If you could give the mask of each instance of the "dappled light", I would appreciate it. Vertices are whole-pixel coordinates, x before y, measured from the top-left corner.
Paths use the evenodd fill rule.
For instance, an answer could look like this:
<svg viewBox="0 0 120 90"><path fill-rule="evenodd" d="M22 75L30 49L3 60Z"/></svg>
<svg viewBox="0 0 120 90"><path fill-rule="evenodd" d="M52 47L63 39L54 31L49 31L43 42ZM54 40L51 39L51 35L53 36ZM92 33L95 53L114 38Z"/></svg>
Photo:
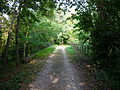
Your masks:
<svg viewBox="0 0 120 90"><path fill-rule="evenodd" d="M48 57L54 57L55 55L56 54L52 54Z"/></svg>
<svg viewBox="0 0 120 90"><path fill-rule="evenodd" d="M54 83L54 84L58 82L59 80L59 78L54 77L56 78L53 77L52 83Z"/></svg>
<svg viewBox="0 0 120 90"><path fill-rule="evenodd" d="M67 85L68 90L70 88L71 89L75 89L76 90L77 89L74 85L68 84Z"/></svg>
<svg viewBox="0 0 120 90"><path fill-rule="evenodd" d="M90 68L92 66L90 65L86 65L87 68Z"/></svg>
<svg viewBox="0 0 120 90"><path fill-rule="evenodd" d="M48 58L48 59L44 67L42 72L39 72L38 77L33 84L36 87L30 89L32 89L37 88L43 90L41 89L49 90L49 87L52 90L54 90L56 87L56 90L57 90L58 86L59 88L59 90L69 89L78 90L81 88L79 84L79 77L75 69L70 62L66 53L65 47L68 47L65 45L59 45L61 46L57 46L55 52L54 50L54 54L50 55L53 57ZM58 53L59 51L59 55L55 55Z"/></svg>
<svg viewBox="0 0 120 90"><path fill-rule="evenodd" d="M29 64L33 64L36 63L36 60L33 60L29 62Z"/></svg>
<svg viewBox="0 0 120 90"><path fill-rule="evenodd" d="M28 87L30 88L34 88L34 85L33 84L29 84Z"/></svg>
<svg viewBox="0 0 120 90"><path fill-rule="evenodd" d="M119 90L120 86L120 0L0 0L0 90L62 90Z"/></svg>
<svg viewBox="0 0 120 90"><path fill-rule="evenodd" d="M86 84L83 82L78 83L83 86Z"/></svg>
<svg viewBox="0 0 120 90"><path fill-rule="evenodd" d="M73 87L71 85L67 84L67 87L69 88Z"/></svg>
<svg viewBox="0 0 120 90"><path fill-rule="evenodd" d="M67 46L64 45L60 45L59 47L58 45L56 49L63 49Z"/></svg>

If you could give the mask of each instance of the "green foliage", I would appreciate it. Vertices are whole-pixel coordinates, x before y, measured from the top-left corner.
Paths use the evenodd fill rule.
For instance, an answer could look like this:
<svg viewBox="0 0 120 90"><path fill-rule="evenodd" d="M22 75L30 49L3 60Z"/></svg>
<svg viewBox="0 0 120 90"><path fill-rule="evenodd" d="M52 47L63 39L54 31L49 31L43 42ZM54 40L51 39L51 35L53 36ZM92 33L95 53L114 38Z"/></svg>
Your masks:
<svg viewBox="0 0 120 90"><path fill-rule="evenodd" d="M52 45L55 43L59 44L64 43L68 43L68 40L71 40L70 43L78 43L82 45L86 45L90 46L92 45L91 49L89 49L94 59L93 60L94 64L101 69L102 69L107 72L111 75L114 74L115 76L109 76L115 78L116 75L117 74L119 74L120 64L120 11L120 7L119 9L120 4L118 0L81 0L83 1L76 0L76 2L70 0L66 0L66 2L63 2L55 1L58 2L59 11L61 6L61 10L64 11L64 15L66 10L67 12L67 6L71 7L75 6L77 14L72 14L72 17L70 22L71 24L75 24L74 29L74 31L67 31L64 29L69 29L65 27L65 23L68 27L70 25L65 22L67 21L61 18L64 18L60 16L61 22L59 22L55 19L54 14L55 16L56 5L53 0L0 0L0 56L4 55L7 59L7 62L15 61L15 53L17 50L16 40L18 40L19 52L19 56L21 60L24 58L33 54L40 50L42 51L36 54L35 57L43 57L47 55L45 53L49 54L54 48L52 47L45 50L41 50L47 47ZM73 54L74 50L71 46L69 46L65 49L69 52L67 53ZM6 13L10 19L6 20L3 16L4 13ZM15 38L16 34L16 29L19 29L18 35L19 36ZM77 20L78 23L73 23L73 19ZM16 82L16 78L15 76L14 82ZM13 5L8 4L13 2ZM7 49L6 51L5 48L7 45ZM4 53L4 49L6 52L7 53ZM8 38L9 36L10 34L10 39ZM1 57L0 57L1 61L2 61ZM65 6L65 8L62 7ZM111 72L114 71L116 72Z"/></svg>
<svg viewBox="0 0 120 90"><path fill-rule="evenodd" d="M72 16L72 18L78 20L78 22L75 26L75 32L79 32L79 34L78 34L80 42L84 43L86 42L92 45L93 46L92 51L94 58L95 58L94 63L98 64L98 66L105 68L105 67L108 68L110 64L111 63L115 63L117 58L119 57L120 50L119 45L120 47L119 39L120 41L119 28L120 30L119 24L119 20L118 20L120 17L118 13L119 13L118 4L117 6L117 1L111 1L113 0L106 1L108 0L102 1L100 0L96 1L92 0L84 3L86 3L86 6L80 2L78 3L81 3L77 5L76 11L77 9L77 14ZM111 11L114 11L114 14L111 13ZM114 67L115 69L115 65L111 66ZM81 5L83 6L81 7L80 5Z"/></svg>
<svg viewBox="0 0 120 90"><path fill-rule="evenodd" d="M68 44L68 42L70 38L70 37L67 31L61 31L57 38L55 40L54 38L55 44Z"/></svg>
<svg viewBox="0 0 120 90"><path fill-rule="evenodd" d="M56 46L56 45L49 47L42 50L36 53L32 58L38 58L43 59L47 56L49 55L55 50Z"/></svg>
<svg viewBox="0 0 120 90"><path fill-rule="evenodd" d="M4 71L0 71L0 80L3 82L0 82L0 89L4 89L3 88L6 90L7 89L17 90L18 89L27 87L30 82L35 79L36 75L37 72L41 70L42 67L46 61L47 60L42 60L40 59L43 59L49 55L55 50L56 46L56 45L49 47L42 50L38 52L32 57L34 59L29 62L30 63L24 64L20 64L19 67L16 67L15 63L13 62L10 63L6 65L1 66L0 69L3 68L4 68ZM36 58L38 59L39 57L40 60L34 60ZM14 74L13 72L14 70Z"/></svg>
<svg viewBox="0 0 120 90"><path fill-rule="evenodd" d="M39 12L34 12L34 14L31 12L38 21L34 22L34 20L32 16L28 18L27 16L26 19L27 19L26 22L22 22L25 24L23 25L21 25L20 40L21 47L22 46L26 44L26 48L27 52L26 53L26 57L28 54L32 54L39 50L41 50L41 49L49 46L53 44L54 44L54 38L55 40L57 36L60 32L59 26L60 27L55 21L49 20L49 18L42 16L41 16ZM21 48L21 51L24 51L24 48ZM30 21L31 19L31 22L28 22ZM25 26L28 25L27 27ZM31 26L30 24L31 23Z"/></svg>
<svg viewBox="0 0 120 90"><path fill-rule="evenodd" d="M15 45L16 41L15 35L16 33L17 13L15 17L14 12L19 12L14 10L16 7L20 7L15 4L20 3L21 7L20 15L18 16L20 17L19 24L18 40L19 46L19 50L20 56L19 54L20 59L24 58L33 54L39 50L49 46L53 44L54 44L54 38L56 38L60 31L59 26L54 20L53 21L54 15L55 3L51 0L29 0L31 1L18 0L8 2L7 0L5 1L1 1L4 2L1 6L5 6L7 2L9 10L7 13L6 13L10 19L2 21L4 19L2 18L4 17L0 16L2 19L0 19L2 22L0 25L2 25L2 32L0 32L0 42L2 43L0 49L0 56L2 55L5 47L6 46L8 47L7 53L7 62L10 62L10 60L14 60L16 58L14 54L15 54L16 49ZM12 34L9 41L9 45L7 46L7 42L8 34L9 31L11 31L11 35ZM1 9L4 11L6 9L7 11L7 9L2 7ZM11 3L13 3L13 5L10 5L10 8L9 5ZM14 23L13 24L13 25L10 24ZM4 54L3 56L5 56Z"/></svg>
<svg viewBox="0 0 120 90"><path fill-rule="evenodd" d="M73 47L69 45L67 45L66 48L65 48L68 54L71 55L75 54L75 51Z"/></svg>
<svg viewBox="0 0 120 90"><path fill-rule="evenodd" d="M120 66L119 62L120 52L120 31L119 33L120 27L120 20L119 10L120 12L119 6L120 4L117 3L120 1L114 0L91 0L87 1L83 1L86 3L85 6L83 2L77 2L80 3L75 5L77 5L76 12L77 10L77 14L72 16L72 18L78 20L78 22L75 26L75 28L78 28L75 31L79 32L78 37L79 35L79 40L85 43L84 41L87 41L87 43L92 45L92 54L94 59L93 60L94 64L101 69L108 73L108 75L112 75L108 78L114 78L114 80L117 81L115 80L119 81L120 80L115 79L116 76L118 76L119 72L119 69L116 67ZM110 87L113 89L115 89L116 88L113 86L114 88ZM112 76L113 73L115 76ZM117 87L116 87L117 90L119 88ZM114 71L116 72L111 72Z"/></svg>
<svg viewBox="0 0 120 90"><path fill-rule="evenodd" d="M18 89L27 87L31 81L33 81L35 79L36 75L37 72L40 71L45 62L45 60L34 60L29 63L25 64L20 64L18 68L17 66L16 68L15 63L6 64L8 65L2 67L4 70L0 72L0 75L2 75L0 78L1 82L0 83L0 89L3 90L9 90L7 89L14 90L18 90Z"/></svg>

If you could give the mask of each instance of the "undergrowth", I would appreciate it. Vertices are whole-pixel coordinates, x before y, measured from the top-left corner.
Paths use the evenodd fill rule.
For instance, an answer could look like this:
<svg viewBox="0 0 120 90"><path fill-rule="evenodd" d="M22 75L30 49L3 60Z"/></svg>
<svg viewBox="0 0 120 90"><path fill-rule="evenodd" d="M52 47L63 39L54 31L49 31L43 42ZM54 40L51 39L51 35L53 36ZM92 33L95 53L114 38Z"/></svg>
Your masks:
<svg viewBox="0 0 120 90"><path fill-rule="evenodd" d="M92 90L119 90L120 88L120 81L119 79L120 75L120 71L119 73L116 69L116 72L114 68L112 69L108 72L107 73L104 69L98 68L97 69L95 65L92 61L92 57L91 59L90 56L82 55L83 54L79 53L79 49L74 47L75 46L71 47L73 46L70 46L66 47L66 50L70 57L74 57L69 59L72 59L72 62L76 64L74 65L81 70L82 70L83 67L82 66L86 67L85 66L85 65L89 68L86 68L86 72L84 67L84 70L80 72L82 73L84 72L83 76L85 76L87 80L88 77L94 77L91 81L89 80L93 85L92 88ZM90 74L91 76L88 75ZM89 66L91 67L88 67Z"/></svg>
<svg viewBox="0 0 120 90"><path fill-rule="evenodd" d="M73 47L69 45L67 47L66 45L66 49L65 47L67 54L71 55L75 54L75 51Z"/></svg>
<svg viewBox="0 0 120 90"><path fill-rule="evenodd" d="M14 62L8 63L10 64L5 65L2 67L0 67L0 90L19 90L22 86L22 88L26 87L35 79L37 72L39 72L43 66L45 64L46 60L42 60L46 57L51 53L53 52L56 46L53 46L46 48L42 50L35 54L35 55L32 60L33 61L28 62L30 63L21 64L17 67L16 67ZM37 59L37 60L35 59L36 57ZM38 59L39 57L39 61Z"/></svg>
<svg viewBox="0 0 120 90"><path fill-rule="evenodd" d="M56 47L56 45L49 47L42 50L36 53L32 58L38 58L43 59L44 58L54 51Z"/></svg>

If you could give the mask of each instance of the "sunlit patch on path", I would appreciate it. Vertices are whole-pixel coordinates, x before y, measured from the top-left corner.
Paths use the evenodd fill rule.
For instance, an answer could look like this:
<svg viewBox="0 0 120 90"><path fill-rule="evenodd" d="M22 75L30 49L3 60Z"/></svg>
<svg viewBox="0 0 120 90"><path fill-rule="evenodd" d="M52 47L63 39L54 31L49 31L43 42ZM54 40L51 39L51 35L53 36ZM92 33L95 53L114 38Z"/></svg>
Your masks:
<svg viewBox="0 0 120 90"><path fill-rule="evenodd" d="M82 88L83 84L80 84L80 79L77 73L77 72L73 66L70 62L66 54L65 47L67 46L58 46L54 52L54 53L50 55L44 67L43 66L43 71L39 72L38 75L38 76L34 82L30 85L29 89L32 90L83 90Z"/></svg>

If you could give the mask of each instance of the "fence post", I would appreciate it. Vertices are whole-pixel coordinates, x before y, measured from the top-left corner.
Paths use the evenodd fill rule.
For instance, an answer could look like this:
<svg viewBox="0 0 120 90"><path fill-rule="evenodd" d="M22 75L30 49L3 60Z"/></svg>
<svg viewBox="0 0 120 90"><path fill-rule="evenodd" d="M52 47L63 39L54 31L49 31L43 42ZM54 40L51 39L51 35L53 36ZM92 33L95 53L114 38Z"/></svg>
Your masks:
<svg viewBox="0 0 120 90"><path fill-rule="evenodd" d="M86 44L86 55L88 55L88 46Z"/></svg>

